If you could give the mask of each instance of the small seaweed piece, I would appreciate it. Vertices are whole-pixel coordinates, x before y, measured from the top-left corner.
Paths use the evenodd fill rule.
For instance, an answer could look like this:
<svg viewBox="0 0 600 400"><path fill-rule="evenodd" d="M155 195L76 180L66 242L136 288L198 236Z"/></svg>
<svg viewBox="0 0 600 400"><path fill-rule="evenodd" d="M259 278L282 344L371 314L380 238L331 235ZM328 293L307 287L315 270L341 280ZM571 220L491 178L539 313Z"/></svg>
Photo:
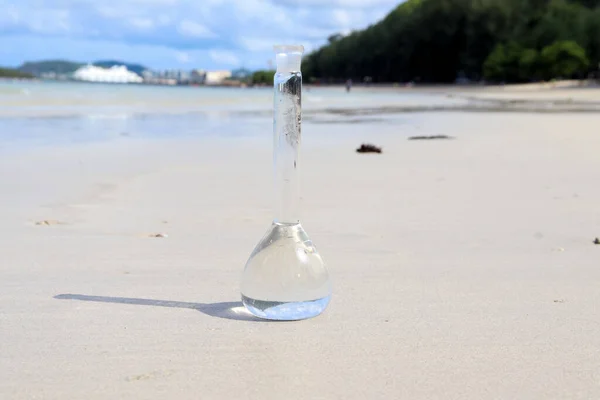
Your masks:
<svg viewBox="0 0 600 400"><path fill-rule="evenodd" d="M409 137L409 140L425 140L444 139L452 139L452 137L445 135L433 135L431 136L413 136Z"/></svg>
<svg viewBox="0 0 600 400"><path fill-rule="evenodd" d="M360 148L356 149L356 152L361 153L382 153L382 149L381 148L371 144L362 144Z"/></svg>
<svg viewBox="0 0 600 400"><path fill-rule="evenodd" d="M60 225L64 223L61 222L56 220L44 220L36 222L35 221L35 225L42 226Z"/></svg>
<svg viewBox="0 0 600 400"><path fill-rule="evenodd" d="M168 236L168 234L164 233L155 233L157 234L152 234L148 235L148 237L155 238L167 238Z"/></svg>

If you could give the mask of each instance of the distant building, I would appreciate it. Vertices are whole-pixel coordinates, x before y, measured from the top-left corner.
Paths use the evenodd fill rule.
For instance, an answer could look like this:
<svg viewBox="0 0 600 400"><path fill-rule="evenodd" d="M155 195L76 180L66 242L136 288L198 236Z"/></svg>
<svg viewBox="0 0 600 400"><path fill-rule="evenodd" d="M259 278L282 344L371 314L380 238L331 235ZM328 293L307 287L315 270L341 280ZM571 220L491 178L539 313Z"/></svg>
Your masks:
<svg viewBox="0 0 600 400"><path fill-rule="evenodd" d="M189 71L183 70L179 70L178 73L178 81L181 83L188 83L191 79L191 72Z"/></svg>
<svg viewBox="0 0 600 400"><path fill-rule="evenodd" d="M164 78L169 79L178 80L179 76L179 71L175 70L165 70L162 76Z"/></svg>
<svg viewBox="0 0 600 400"><path fill-rule="evenodd" d="M115 66L108 68L104 68L91 65L87 65L76 70L73 74L73 79L78 80L92 82L121 83L140 83L144 80L135 73L130 71L124 66Z"/></svg>
<svg viewBox="0 0 600 400"><path fill-rule="evenodd" d="M156 74L151 70L145 70L142 72L142 76L144 80L145 81L150 81L156 78Z"/></svg>
<svg viewBox="0 0 600 400"><path fill-rule="evenodd" d="M242 68L232 71L232 78L238 80L245 80L251 77L252 73L250 70Z"/></svg>
<svg viewBox="0 0 600 400"><path fill-rule="evenodd" d="M217 85L222 83L227 79L232 77L232 72L230 71L207 71L205 75L205 84L208 85Z"/></svg>
<svg viewBox="0 0 600 400"><path fill-rule="evenodd" d="M53 79L51 80L57 79L57 74L54 72L44 72L40 74L40 77L43 79Z"/></svg>
<svg viewBox="0 0 600 400"><path fill-rule="evenodd" d="M195 69L197 70L192 70L190 76L190 83L195 84L204 84L205 82L206 77L206 73L205 71L200 69Z"/></svg>

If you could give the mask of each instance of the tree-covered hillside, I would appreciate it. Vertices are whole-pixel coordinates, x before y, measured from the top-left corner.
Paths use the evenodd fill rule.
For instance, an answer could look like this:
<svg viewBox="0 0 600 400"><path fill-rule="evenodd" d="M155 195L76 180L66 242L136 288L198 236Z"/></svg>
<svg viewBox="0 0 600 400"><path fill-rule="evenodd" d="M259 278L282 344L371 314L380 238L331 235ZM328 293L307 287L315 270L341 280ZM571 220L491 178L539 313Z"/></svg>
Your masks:
<svg viewBox="0 0 600 400"><path fill-rule="evenodd" d="M60 75L67 75L71 74L81 67L85 65L84 63L61 60L44 60L46 61L27 62L19 67L20 71L37 76L48 73L54 73ZM136 73L141 76L142 72L147 69L146 67L138 64L132 64L119 61L108 60L106 61L97 61L92 64L99 67L107 68L124 65L131 71Z"/></svg>
<svg viewBox="0 0 600 400"><path fill-rule="evenodd" d="M14 69L10 68L4 68L0 67L0 78L11 78L28 79L33 78L33 75Z"/></svg>
<svg viewBox="0 0 600 400"><path fill-rule="evenodd" d="M31 62L27 62L20 66L19 69L20 71L34 75L39 76L44 73L68 74L72 73L84 64L80 63L63 60L44 60L46 61Z"/></svg>
<svg viewBox="0 0 600 400"><path fill-rule="evenodd" d="M478 80L517 82L558 78L578 78L597 70L600 59L600 0L408 0L400 5L379 22L362 31L354 32L347 36L333 35L329 40L329 44L308 55L304 62L303 71L306 80L338 81L349 78L360 81L369 76L375 82L452 82L461 77Z"/></svg>

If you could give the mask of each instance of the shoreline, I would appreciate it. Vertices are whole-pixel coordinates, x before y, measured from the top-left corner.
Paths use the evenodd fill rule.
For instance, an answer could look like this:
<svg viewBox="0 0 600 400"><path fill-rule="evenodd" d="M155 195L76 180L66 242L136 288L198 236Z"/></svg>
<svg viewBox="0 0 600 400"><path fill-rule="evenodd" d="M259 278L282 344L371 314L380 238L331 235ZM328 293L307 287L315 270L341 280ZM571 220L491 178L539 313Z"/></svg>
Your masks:
<svg viewBox="0 0 600 400"><path fill-rule="evenodd" d="M469 87L453 85L447 86L401 88L397 87L356 87L349 94L340 86L306 86L303 101L304 112L307 118L318 118L329 115L383 115L413 113L449 112L473 113L490 112L539 113L600 113L600 86L583 85L577 81L565 81L549 84L538 84L507 86ZM14 85L0 86L0 119L25 118L51 118L55 117L74 118L98 115L116 115L133 119L156 115L182 115L265 116L270 115L272 107L271 92L265 88L224 88L212 86L197 90L175 89L163 91L161 86L131 85L119 85L118 98L111 94L110 86L101 84L87 86L102 96L81 97L76 85L47 85L43 82L27 83L20 81Z"/></svg>

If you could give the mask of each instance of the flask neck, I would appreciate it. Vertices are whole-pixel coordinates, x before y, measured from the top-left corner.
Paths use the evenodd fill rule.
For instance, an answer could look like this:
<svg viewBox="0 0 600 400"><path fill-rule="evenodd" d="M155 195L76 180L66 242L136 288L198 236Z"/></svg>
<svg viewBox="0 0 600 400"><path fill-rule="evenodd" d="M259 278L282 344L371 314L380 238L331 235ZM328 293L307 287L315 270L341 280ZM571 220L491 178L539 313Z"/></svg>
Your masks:
<svg viewBox="0 0 600 400"><path fill-rule="evenodd" d="M293 224L300 222L299 207L299 187L298 183L299 159L299 151L301 140L301 98L302 76L300 72L277 72L274 79L274 139L273 156L275 192L276 196L275 213L275 222L285 224Z"/></svg>

